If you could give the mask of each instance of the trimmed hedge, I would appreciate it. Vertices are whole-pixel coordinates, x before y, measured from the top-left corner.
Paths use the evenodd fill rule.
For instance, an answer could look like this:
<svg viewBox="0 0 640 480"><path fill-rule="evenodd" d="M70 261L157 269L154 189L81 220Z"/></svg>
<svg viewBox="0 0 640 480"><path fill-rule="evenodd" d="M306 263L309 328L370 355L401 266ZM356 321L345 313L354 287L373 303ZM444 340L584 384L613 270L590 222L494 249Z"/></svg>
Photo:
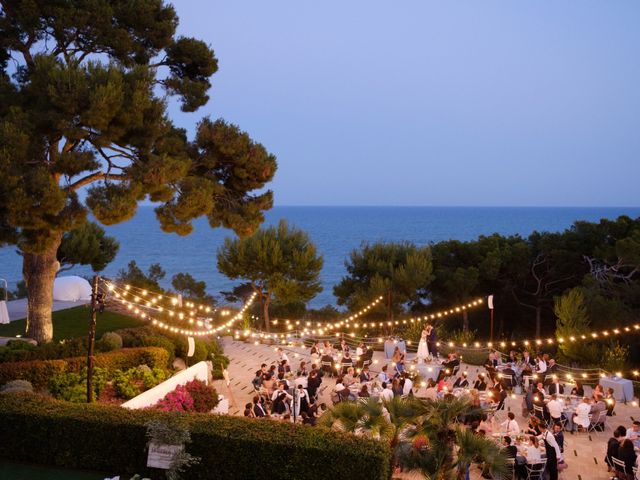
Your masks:
<svg viewBox="0 0 640 480"><path fill-rule="evenodd" d="M35 388L47 388L50 378L57 374L73 372L80 373L87 365L87 357L73 357L73 358L54 360L36 360L20 362L9 362L0 364L0 385L12 380L21 379L30 381ZM170 354L165 349L156 347L137 348L123 349L96 355L94 365L101 368L126 370L144 364L150 367L167 368Z"/></svg>
<svg viewBox="0 0 640 480"><path fill-rule="evenodd" d="M205 414L173 414L144 410L129 410L118 407L93 404L72 404L28 394L15 394L0 396L0 456L13 461L30 462L70 468L89 468L114 474L129 474L138 473L158 478L158 471L146 468L146 421L178 415L185 421L191 433L192 442L186 446L189 453L201 458L200 463L189 468L184 477L193 480L201 480L214 478L235 479L259 478L312 480L337 478L387 480L390 475L390 450L386 443L330 431L320 427L299 426L277 421Z"/></svg>

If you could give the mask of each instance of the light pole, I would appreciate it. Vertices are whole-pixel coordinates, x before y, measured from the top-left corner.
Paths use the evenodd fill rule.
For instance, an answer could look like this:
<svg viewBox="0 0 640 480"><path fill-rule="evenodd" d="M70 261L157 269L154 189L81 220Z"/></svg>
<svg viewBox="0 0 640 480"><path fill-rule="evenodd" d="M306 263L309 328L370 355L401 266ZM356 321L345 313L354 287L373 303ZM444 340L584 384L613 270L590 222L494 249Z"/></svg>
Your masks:
<svg viewBox="0 0 640 480"><path fill-rule="evenodd" d="M98 289L100 277L96 275L93 279L91 299L91 315L89 323L88 344L87 369L87 402L92 404L93 398L92 378L94 362L94 353L96 329L96 321L97 313L99 308L98 303Z"/></svg>

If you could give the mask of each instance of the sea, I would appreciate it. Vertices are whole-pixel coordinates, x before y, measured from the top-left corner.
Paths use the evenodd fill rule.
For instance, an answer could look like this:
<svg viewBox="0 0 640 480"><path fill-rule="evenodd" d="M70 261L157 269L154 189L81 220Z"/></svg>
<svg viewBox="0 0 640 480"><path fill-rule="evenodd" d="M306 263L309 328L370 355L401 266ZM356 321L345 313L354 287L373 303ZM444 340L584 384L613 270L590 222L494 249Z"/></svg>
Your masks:
<svg viewBox="0 0 640 480"><path fill-rule="evenodd" d="M314 308L336 304L332 289L346 274L345 262L351 251L358 248L364 242L389 241L407 241L422 245L449 239L472 240L481 235L496 233L507 235L517 234L526 237L533 231L559 232L568 229L576 220L597 221L603 218L614 219L621 215L640 218L640 207L445 207L347 206L343 207L313 206L277 206L266 213L265 225L273 225L284 219L293 225L306 231L324 258L324 266L321 273L322 291L308 305ZM130 220L117 225L104 227L108 234L120 240L120 249L115 259L101 274L112 278L133 259L145 271L151 264L159 263L167 274L161 285L170 289L171 276L180 272L190 273L196 279L205 281L210 294L220 296L219 292L231 290L237 283L218 273L216 266L216 253L226 237L234 237L234 232L223 229L211 229L205 219L195 220L193 233L184 237L162 232L156 219L152 206L140 206L136 215ZM14 246L0 248L0 277L8 280L11 289L21 278L21 259ZM92 276L91 268L79 266L63 275Z"/></svg>

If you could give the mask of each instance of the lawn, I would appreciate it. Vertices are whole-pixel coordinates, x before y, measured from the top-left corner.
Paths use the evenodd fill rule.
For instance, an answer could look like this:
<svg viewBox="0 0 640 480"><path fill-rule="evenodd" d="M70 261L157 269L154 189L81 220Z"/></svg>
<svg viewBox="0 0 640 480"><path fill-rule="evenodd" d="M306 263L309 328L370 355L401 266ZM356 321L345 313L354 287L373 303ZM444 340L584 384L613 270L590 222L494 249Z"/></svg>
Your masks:
<svg viewBox="0 0 640 480"><path fill-rule="evenodd" d="M88 333L88 325L90 317L90 307L87 305L59 311L53 313L54 340L59 340L86 336ZM96 338L99 338L106 332L124 328L137 327L147 324L142 320L111 312L106 312L97 314ZM0 325L0 336L9 336L24 335L26 327L26 320L18 320L4 325Z"/></svg>

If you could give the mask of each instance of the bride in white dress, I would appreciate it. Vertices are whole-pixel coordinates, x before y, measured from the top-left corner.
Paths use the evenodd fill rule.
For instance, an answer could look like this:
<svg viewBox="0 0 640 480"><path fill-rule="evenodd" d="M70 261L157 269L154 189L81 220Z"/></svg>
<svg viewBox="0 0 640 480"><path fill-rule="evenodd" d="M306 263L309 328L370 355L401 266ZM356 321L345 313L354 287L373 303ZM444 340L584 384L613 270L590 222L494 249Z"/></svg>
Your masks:
<svg viewBox="0 0 640 480"><path fill-rule="evenodd" d="M425 362L429 355L427 340L428 338L428 333L425 327L422 332L418 347L416 358L417 362Z"/></svg>

